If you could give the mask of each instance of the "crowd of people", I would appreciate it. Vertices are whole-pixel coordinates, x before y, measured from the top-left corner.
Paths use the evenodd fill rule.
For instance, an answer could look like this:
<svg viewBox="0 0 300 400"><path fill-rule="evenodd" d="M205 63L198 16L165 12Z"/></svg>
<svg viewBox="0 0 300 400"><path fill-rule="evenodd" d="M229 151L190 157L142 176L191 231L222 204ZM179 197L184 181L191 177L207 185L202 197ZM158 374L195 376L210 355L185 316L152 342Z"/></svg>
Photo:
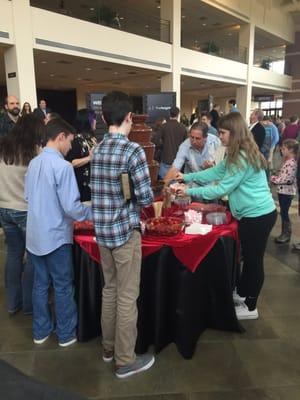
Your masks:
<svg viewBox="0 0 300 400"><path fill-rule="evenodd" d="M77 312L74 296L72 249L74 221L93 220L105 283L102 295L102 312L101 317L103 356L105 362L116 361L116 377L124 378L150 368L155 360L152 354L136 355L134 349L137 336L137 299L139 295L141 256L140 210L151 205L154 199L145 153L140 145L127 139L132 125L132 109L130 98L122 92L111 92L102 99L102 116L108 130L100 142L95 135L95 115L87 109L79 110L73 127L48 108L45 100L40 100L39 107L32 111L29 103L24 103L21 111L18 99L13 95L6 97L4 114L0 119L0 184L3 189L0 195L0 220L6 240L5 283L7 311L12 316L21 310L33 317L33 342L40 346L55 332L60 346L67 347L76 342ZM291 237L290 207L300 182L298 163L298 117L292 116L287 126L273 120L258 109L252 110L249 127L238 110L233 98L229 114L220 116L218 104L210 111L196 112L189 128L180 122L180 109L171 107L169 118L156 121L152 140L156 145L155 159L160 162L159 177L166 185L172 180L182 181L178 194L205 202L216 201L226 196L232 214L238 222L243 267L233 295L238 319L258 319L257 303L264 281L264 254L268 238L278 216L270 186L276 184L283 230L275 240L278 245L289 242ZM120 174L126 174L134 187L134 198L125 200L120 178ZM279 145L283 164L278 173L274 173L273 155ZM48 298L51 287L55 298L55 319L50 308ZM296 244L295 249L300 251L300 245Z"/></svg>

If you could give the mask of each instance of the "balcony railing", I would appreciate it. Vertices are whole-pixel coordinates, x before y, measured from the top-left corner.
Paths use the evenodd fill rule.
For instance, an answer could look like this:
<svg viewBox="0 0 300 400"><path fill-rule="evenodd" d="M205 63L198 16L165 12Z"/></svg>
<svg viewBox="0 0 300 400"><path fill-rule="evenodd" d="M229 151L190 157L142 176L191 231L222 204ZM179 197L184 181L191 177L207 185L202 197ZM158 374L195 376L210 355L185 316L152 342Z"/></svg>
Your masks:
<svg viewBox="0 0 300 400"><path fill-rule="evenodd" d="M39 0L31 0L30 2L31 6L66 15L75 18L110 27L111 28L135 34L156 40L170 43L170 21L153 16L144 14L136 10L125 8L123 3L120 1L120 7L111 7L103 2L96 2L94 7L87 6L81 9L79 7L75 2L62 2Z"/></svg>
<svg viewBox="0 0 300 400"><path fill-rule="evenodd" d="M189 44L187 40L182 40L182 47L188 48L196 51L227 59L243 63L247 63L247 48L245 47L231 46L233 47L218 46L215 42L211 41L203 43L196 40Z"/></svg>
<svg viewBox="0 0 300 400"><path fill-rule="evenodd" d="M283 74L289 75L289 71L287 69L285 65L285 60L284 56L280 57L275 57L270 55L266 53L265 54L259 53L255 53L254 56L254 66L278 73Z"/></svg>

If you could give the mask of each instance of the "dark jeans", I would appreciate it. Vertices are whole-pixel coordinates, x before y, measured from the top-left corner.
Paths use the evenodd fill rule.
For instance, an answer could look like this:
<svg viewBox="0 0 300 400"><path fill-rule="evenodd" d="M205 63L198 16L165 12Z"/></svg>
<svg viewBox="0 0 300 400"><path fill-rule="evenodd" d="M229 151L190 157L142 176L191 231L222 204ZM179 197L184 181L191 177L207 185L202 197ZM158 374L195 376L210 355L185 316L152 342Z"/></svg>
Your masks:
<svg viewBox="0 0 300 400"><path fill-rule="evenodd" d="M33 306L33 334L35 339L42 339L50 334L54 329L54 322L49 308L48 299L48 290L52 281L55 294L56 332L60 343L65 343L76 336L77 316L77 310L74 298L73 268L71 244L67 244L60 247L54 251L44 256L38 256L33 254L28 251L28 255L34 267Z"/></svg>
<svg viewBox="0 0 300 400"><path fill-rule="evenodd" d="M0 208L0 219L2 227L4 231L7 248L6 249L5 274L5 287L7 307L9 313L13 313L22 308L25 313L32 313L32 297L33 275L33 269L31 264L27 259L24 263L25 255L25 240L26 228L27 212L4 208Z"/></svg>
<svg viewBox="0 0 300 400"><path fill-rule="evenodd" d="M289 209L290 207L294 196L292 195L282 194L278 193L278 197L280 208L280 213L282 221L283 222L290 222L289 215Z"/></svg>
<svg viewBox="0 0 300 400"><path fill-rule="evenodd" d="M237 290L239 295L246 298L246 303L250 310L256 309L257 300L264 282L264 264L263 262L265 250L268 238L277 218L277 212L275 209L273 212L259 217L249 218L242 218L239 222L239 232L241 244L241 249L243 257L243 266L241 275Z"/></svg>

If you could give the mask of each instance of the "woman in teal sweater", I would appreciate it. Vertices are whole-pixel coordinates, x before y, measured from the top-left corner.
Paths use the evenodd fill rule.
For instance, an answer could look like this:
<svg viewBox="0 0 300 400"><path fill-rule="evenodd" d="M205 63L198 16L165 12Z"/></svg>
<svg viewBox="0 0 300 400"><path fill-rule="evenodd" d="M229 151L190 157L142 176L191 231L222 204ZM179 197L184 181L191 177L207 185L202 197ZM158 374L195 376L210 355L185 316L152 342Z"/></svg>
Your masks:
<svg viewBox="0 0 300 400"><path fill-rule="evenodd" d="M211 185L190 188L186 186L180 190L180 194L203 198L208 200L222 197L227 194L232 215L238 220L238 226L243 258L243 267L235 298L237 300L236 311L238 319L258 319L258 312L256 306L258 297L264 282L264 267L263 260L268 237L276 221L277 214L275 205L268 184L265 171L266 163L257 146L250 131L249 131L243 118L239 113L231 113L219 119L219 136L223 145L227 147L227 157L214 167L203 171L189 174L177 174L176 179L186 182L194 182L202 184L212 182Z"/></svg>

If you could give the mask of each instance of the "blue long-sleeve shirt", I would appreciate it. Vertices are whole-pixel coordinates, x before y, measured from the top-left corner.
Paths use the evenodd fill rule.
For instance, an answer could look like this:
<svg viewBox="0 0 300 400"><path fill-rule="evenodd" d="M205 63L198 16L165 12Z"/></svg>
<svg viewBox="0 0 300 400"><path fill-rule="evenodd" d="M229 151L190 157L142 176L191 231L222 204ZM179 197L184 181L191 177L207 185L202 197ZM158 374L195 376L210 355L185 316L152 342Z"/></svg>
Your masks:
<svg viewBox="0 0 300 400"><path fill-rule="evenodd" d="M279 133L278 129L275 124L272 123L270 126L271 126L271 136L272 140L271 144L271 148L274 148L279 141Z"/></svg>
<svg viewBox="0 0 300 400"><path fill-rule="evenodd" d="M87 219L91 221L92 217L91 208L84 205L80 202L80 196L74 172L73 166L69 162L65 161L63 155L58 151L49 147L45 147L40 155L36 157L30 162L27 173L25 177L25 199L28 203L28 208L26 238L26 248L32 253L39 256L48 254L65 244L69 244L73 242L73 221L76 220L82 221Z"/></svg>

